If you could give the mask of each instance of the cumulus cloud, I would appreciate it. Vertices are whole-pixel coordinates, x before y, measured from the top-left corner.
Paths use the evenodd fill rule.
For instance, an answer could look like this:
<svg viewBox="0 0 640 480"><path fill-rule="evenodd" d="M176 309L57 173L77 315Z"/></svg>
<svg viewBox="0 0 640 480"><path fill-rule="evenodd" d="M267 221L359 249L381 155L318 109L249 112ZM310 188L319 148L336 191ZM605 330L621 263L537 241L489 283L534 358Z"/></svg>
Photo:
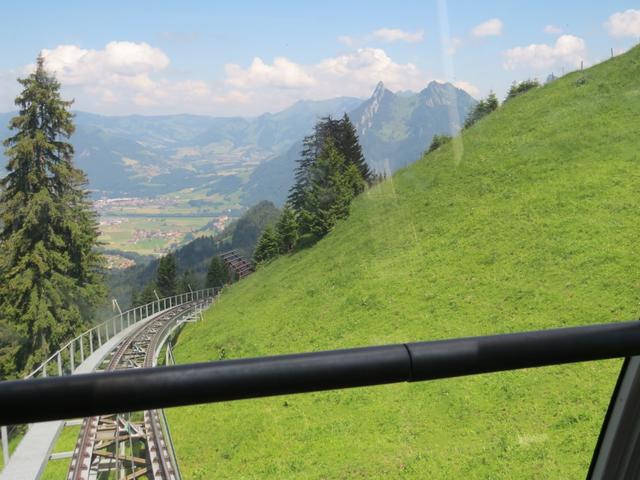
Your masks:
<svg viewBox="0 0 640 480"><path fill-rule="evenodd" d="M544 27L544 32L548 34L559 34L563 32L563 29L557 26L552 24L549 24Z"/></svg>
<svg viewBox="0 0 640 480"><path fill-rule="evenodd" d="M209 83L199 80L169 80L161 76L170 64L170 59L163 51L144 42L111 41L102 49L85 49L75 45L60 45L52 49L43 49L42 53L47 68L56 74L64 89L64 96L76 98L75 108L104 113L159 113L189 111L205 113L217 105L231 102L241 103L247 99L247 95L234 90L215 93ZM24 69L31 72L34 65L29 65Z"/></svg>
<svg viewBox="0 0 640 480"><path fill-rule="evenodd" d="M480 94L480 89L476 86L469 82L465 81L454 81L456 82L452 82L454 86L466 91L470 95L476 98L478 98Z"/></svg>
<svg viewBox="0 0 640 480"><path fill-rule="evenodd" d="M368 94L378 81L382 81L393 90L413 90L423 88L426 84L426 76L412 63L399 64L393 61L382 48L359 48L357 50L334 57L328 58L309 68L332 92L337 93L360 96Z"/></svg>
<svg viewBox="0 0 640 480"><path fill-rule="evenodd" d="M375 31L370 34L371 38L383 41L389 43L400 41L403 41L409 43L414 43L421 42L424 37L424 31L420 30L413 32L404 31L397 28L382 28Z"/></svg>
<svg viewBox="0 0 640 480"><path fill-rule="evenodd" d="M640 10L629 9L623 12L617 12L611 15L604 25L610 36L618 38L627 37L640 37Z"/></svg>
<svg viewBox="0 0 640 480"><path fill-rule="evenodd" d="M110 42L101 49L88 49L75 45L62 45L42 51L47 68L55 72L63 87L63 97L76 99L75 108L105 114L126 114L130 113L157 114L190 112L219 115L251 115L283 109L300 99L320 100L340 96L368 97L380 80L392 91L421 90L434 78L411 62L395 62L383 48L362 47L309 64L301 64L284 57L267 60L257 57L245 65L232 63L225 65L223 77L217 80L191 79L176 79L169 68L170 59L162 50L145 43L123 42ZM34 65L26 65L22 72L0 72L0 111L11 108L11 102L20 87L14 79L33 70ZM472 94L477 94L477 88L465 81L456 84Z"/></svg>
<svg viewBox="0 0 640 480"><path fill-rule="evenodd" d="M255 57L249 67L244 70L240 65L234 64L229 64L225 65L225 71L227 76L226 83L235 87L244 88L248 87L252 88L266 86L281 88L297 88L311 86L315 85L315 80L299 65L283 57L276 57L272 65L266 64L260 57Z"/></svg>
<svg viewBox="0 0 640 480"><path fill-rule="evenodd" d="M540 44L534 44L524 47L517 47L510 49L505 52L505 57L504 68L508 70L512 70L519 67L527 67L539 70L548 69L556 65L566 64L575 67L579 66L581 61L586 59L587 52L585 43L583 39L572 35L562 35L556 41L554 45Z"/></svg>
<svg viewBox="0 0 640 480"><path fill-rule="evenodd" d="M63 83L71 85L83 84L99 80L106 75L134 76L164 69L169 65L169 58L159 49L153 47L146 43L120 42L113 41L107 44L103 50L87 50L74 45L61 45L52 50L46 49L42 50L42 54L45 59L47 67L56 73L58 77Z"/></svg>
<svg viewBox="0 0 640 480"><path fill-rule="evenodd" d="M497 18L493 18L482 23L474 27L471 31L471 35L477 38L487 37L492 36L498 36L502 34L502 30L503 24L501 20Z"/></svg>
<svg viewBox="0 0 640 480"><path fill-rule="evenodd" d="M420 90L426 86L430 78L413 63L396 63L382 48L360 48L332 57L326 58L314 64L299 64L283 57L270 63L255 60L246 68L234 64L225 66L226 77L225 84L245 93L252 99L251 107L255 109L255 113L281 109L302 98L316 100L342 96L368 97L379 81L383 81L386 86L392 90Z"/></svg>

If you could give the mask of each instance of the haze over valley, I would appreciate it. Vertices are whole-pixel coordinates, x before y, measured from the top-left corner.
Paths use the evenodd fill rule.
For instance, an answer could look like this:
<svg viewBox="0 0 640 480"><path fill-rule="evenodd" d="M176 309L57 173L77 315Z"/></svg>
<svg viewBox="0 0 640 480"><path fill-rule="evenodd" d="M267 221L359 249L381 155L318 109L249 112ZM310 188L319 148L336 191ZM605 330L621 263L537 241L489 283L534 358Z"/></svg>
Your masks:
<svg viewBox="0 0 640 480"><path fill-rule="evenodd" d="M367 161L374 170L388 174L414 161L428 146L434 134L455 134L475 101L468 93L450 84L432 81L419 93L404 92L396 95L380 82L369 99L342 97L319 101L301 100L281 112L264 114L253 118L188 115L152 116L131 115L117 117L75 112L76 131L71 140L76 152L75 161L88 175L90 189L101 219L102 240L106 248L148 255L159 255L196 237L218 233L249 207L262 200L270 200L281 207L293 182L293 173L303 137L309 134L318 119L329 115L338 118L347 113L357 128ZM0 114L0 137L8 136L6 128L13 113Z"/></svg>

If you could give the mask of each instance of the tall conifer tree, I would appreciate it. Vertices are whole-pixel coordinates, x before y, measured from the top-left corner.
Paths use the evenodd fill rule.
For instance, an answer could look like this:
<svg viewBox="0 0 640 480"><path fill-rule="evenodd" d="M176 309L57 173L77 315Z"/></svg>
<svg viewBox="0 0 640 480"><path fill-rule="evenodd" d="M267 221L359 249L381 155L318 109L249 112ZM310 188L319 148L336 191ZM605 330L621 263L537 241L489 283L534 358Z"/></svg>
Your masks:
<svg viewBox="0 0 640 480"><path fill-rule="evenodd" d="M168 254L161 258L159 263L156 280L156 285L158 289L158 294L162 297L166 297L176 295L178 286L177 283L177 272L176 274L177 267L175 257L173 254Z"/></svg>
<svg viewBox="0 0 640 480"><path fill-rule="evenodd" d="M355 166L358 170L363 180L370 184L373 180L373 176L363 154L361 146L359 142L356 130L354 126L351 122L347 114L345 113L339 124L339 129L338 138L335 139L336 147L344 157L346 162Z"/></svg>
<svg viewBox="0 0 640 480"><path fill-rule="evenodd" d="M8 174L1 180L0 207L0 373L2 377L14 376L37 365L62 343L81 330L88 322L96 305L105 298L101 274L103 259L95 248L98 243L97 218L88 198L86 175L72 163L73 146L67 141L75 129L69 108L72 102L61 100L59 82L45 69L43 57L39 55L34 73L19 81L23 88L15 103L19 111L9 125L14 134L4 141Z"/></svg>
<svg viewBox="0 0 640 480"><path fill-rule="evenodd" d="M229 273L224 263L218 255L212 257L207 273L206 280L206 287L209 288L221 287L228 283L229 283Z"/></svg>

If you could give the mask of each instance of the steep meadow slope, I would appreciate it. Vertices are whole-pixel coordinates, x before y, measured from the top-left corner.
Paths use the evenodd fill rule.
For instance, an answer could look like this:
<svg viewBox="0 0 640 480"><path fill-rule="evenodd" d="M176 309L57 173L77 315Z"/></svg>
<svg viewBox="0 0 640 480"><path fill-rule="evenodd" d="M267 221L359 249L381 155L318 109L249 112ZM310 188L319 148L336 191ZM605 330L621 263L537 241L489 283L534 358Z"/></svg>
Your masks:
<svg viewBox="0 0 640 480"><path fill-rule="evenodd" d="M586 71L573 73L512 100L460 136L460 141L443 146L356 199L350 217L315 246L279 259L227 290L201 323L188 326L180 336L175 355L180 363L508 332L634 319L640 316L640 121L640 47ZM584 478L621 361L605 361L412 384L404 384L173 409L167 412L184 478L422 478L441 479Z"/></svg>

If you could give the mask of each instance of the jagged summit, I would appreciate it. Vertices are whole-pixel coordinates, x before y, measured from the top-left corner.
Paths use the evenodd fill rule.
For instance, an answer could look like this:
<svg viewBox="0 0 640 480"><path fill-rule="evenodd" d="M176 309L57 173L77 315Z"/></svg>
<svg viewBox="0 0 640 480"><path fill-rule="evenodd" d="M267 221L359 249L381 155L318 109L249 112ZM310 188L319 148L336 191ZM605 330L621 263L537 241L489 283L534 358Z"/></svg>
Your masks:
<svg viewBox="0 0 640 480"><path fill-rule="evenodd" d="M455 134L461 126L459 120L465 118L469 110L475 104L475 100L464 91L451 84L432 81L424 89L417 93L407 91L397 94L386 88L382 82L378 83L371 97L349 114L356 127L365 151L365 155L374 168L382 168L378 164L386 161L392 171L415 160L431 141L434 134ZM457 110L457 114L451 115L450 108L442 109L450 106Z"/></svg>
<svg viewBox="0 0 640 480"><path fill-rule="evenodd" d="M394 95L393 92L386 88L383 82L379 81L376 86L372 94L371 98L380 101L384 96L389 95Z"/></svg>

